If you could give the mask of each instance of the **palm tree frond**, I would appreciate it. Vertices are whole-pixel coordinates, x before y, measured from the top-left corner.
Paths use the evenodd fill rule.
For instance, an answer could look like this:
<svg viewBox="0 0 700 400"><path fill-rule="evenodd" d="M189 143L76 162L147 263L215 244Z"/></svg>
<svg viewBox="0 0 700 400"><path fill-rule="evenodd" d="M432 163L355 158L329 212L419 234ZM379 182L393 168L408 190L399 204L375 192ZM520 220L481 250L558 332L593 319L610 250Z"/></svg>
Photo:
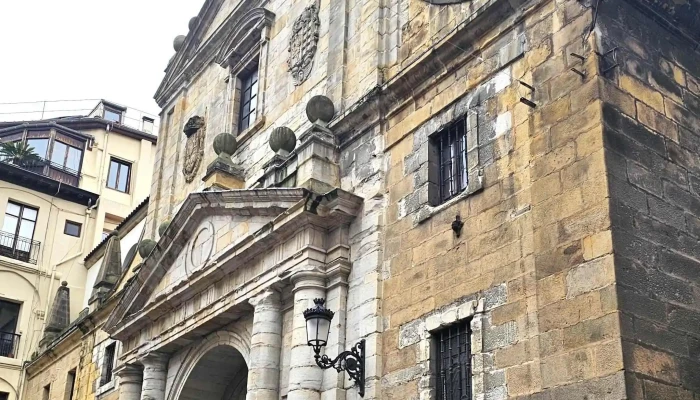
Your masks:
<svg viewBox="0 0 700 400"><path fill-rule="evenodd" d="M0 159L4 161L16 164L21 164L26 162L40 160L39 155L33 150L35 149L26 143L19 141L11 142L0 143Z"/></svg>

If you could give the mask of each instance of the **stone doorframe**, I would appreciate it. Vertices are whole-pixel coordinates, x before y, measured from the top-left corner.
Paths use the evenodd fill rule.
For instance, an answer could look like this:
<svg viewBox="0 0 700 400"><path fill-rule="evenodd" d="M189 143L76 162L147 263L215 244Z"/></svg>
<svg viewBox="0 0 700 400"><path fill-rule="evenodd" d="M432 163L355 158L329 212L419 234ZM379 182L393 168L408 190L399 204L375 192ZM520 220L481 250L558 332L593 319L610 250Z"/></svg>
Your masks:
<svg viewBox="0 0 700 400"><path fill-rule="evenodd" d="M248 368L250 368L250 336L244 332L228 331L218 331L211 334L200 343L188 350L184 360L176 374L171 387L166 396L166 400L178 400L185 386L188 378L201 359L211 350L219 346L228 346L233 348L241 354Z"/></svg>

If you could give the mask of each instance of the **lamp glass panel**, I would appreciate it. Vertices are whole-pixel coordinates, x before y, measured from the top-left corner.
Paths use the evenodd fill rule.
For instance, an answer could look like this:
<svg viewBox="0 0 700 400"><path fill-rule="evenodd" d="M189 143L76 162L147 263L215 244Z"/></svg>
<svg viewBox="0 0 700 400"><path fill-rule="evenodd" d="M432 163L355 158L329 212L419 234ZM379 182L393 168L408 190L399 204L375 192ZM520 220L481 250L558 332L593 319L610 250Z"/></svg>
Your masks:
<svg viewBox="0 0 700 400"><path fill-rule="evenodd" d="M307 341L310 343L316 344L317 336L318 321L321 319L317 317L312 317L308 319L307 319L306 323L307 329Z"/></svg>
<svg viewBox="0 0 700 400"><path fill-rule="evenodd" d="M330 326L331 321L323 318L319 318L321 319L318 319L318 337L319 341L325 345L327 343L329 334Z"/></svg>

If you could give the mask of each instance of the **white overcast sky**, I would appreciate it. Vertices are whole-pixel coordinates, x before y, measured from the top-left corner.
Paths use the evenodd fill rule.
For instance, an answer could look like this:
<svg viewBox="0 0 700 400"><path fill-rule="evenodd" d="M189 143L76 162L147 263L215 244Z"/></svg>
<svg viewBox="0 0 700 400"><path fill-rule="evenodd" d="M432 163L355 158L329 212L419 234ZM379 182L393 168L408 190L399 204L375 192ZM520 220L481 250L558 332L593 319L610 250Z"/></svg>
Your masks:
<svg viewBox="0 0 700 400"><path fill-rule="evenodd" d="M169 59L174 53L172 42L177 34L187 34L189 19L197 14L205 0L0 0L0 103L45 100L82 99L95 99L104 98L129 107L134 107L150 113L158 113L159 109L153 98Z"/></svg>

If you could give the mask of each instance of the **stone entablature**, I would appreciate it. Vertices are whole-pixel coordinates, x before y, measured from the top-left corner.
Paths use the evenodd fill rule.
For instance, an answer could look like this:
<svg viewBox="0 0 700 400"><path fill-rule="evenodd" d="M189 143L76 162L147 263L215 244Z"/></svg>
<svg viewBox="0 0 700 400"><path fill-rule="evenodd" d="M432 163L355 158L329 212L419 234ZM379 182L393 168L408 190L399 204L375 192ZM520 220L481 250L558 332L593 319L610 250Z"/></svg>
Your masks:
<svg viewBox="0 0 700 400"><path fill-rule="evenodd" d="M285 281L299 269L308 269L323 273L329 264L331 270L348 258L348 245L341 242L344 235L332 234L352 219L361 203L361 198L339 190L323 195L317 195L302 189L260 189L248 191L216 192L193 194L181 210L142 267L142 274L149 274L140 288L136 286L129 288L127 294L133 294L130 313L126 306L113 315L114 321L119 321L121 315L127 316L115 330L115 324L108 324L107 330L114 336L126 341L126 355L154 350L174 339L188 336L196 326L214 318L220 313L244 315L249 309L245 302L262 288L273 286L276 282ZM166 274L170 264L180 259L197 237L195 227L210 224L209 218L232 213L268 215L270 221L258 230L224 247L209 258L214 261L197 266L185 279L154 296L153 292ZM218 240L225 240L226 231ZM222 245L211 243L218 248Z"/></svg>

